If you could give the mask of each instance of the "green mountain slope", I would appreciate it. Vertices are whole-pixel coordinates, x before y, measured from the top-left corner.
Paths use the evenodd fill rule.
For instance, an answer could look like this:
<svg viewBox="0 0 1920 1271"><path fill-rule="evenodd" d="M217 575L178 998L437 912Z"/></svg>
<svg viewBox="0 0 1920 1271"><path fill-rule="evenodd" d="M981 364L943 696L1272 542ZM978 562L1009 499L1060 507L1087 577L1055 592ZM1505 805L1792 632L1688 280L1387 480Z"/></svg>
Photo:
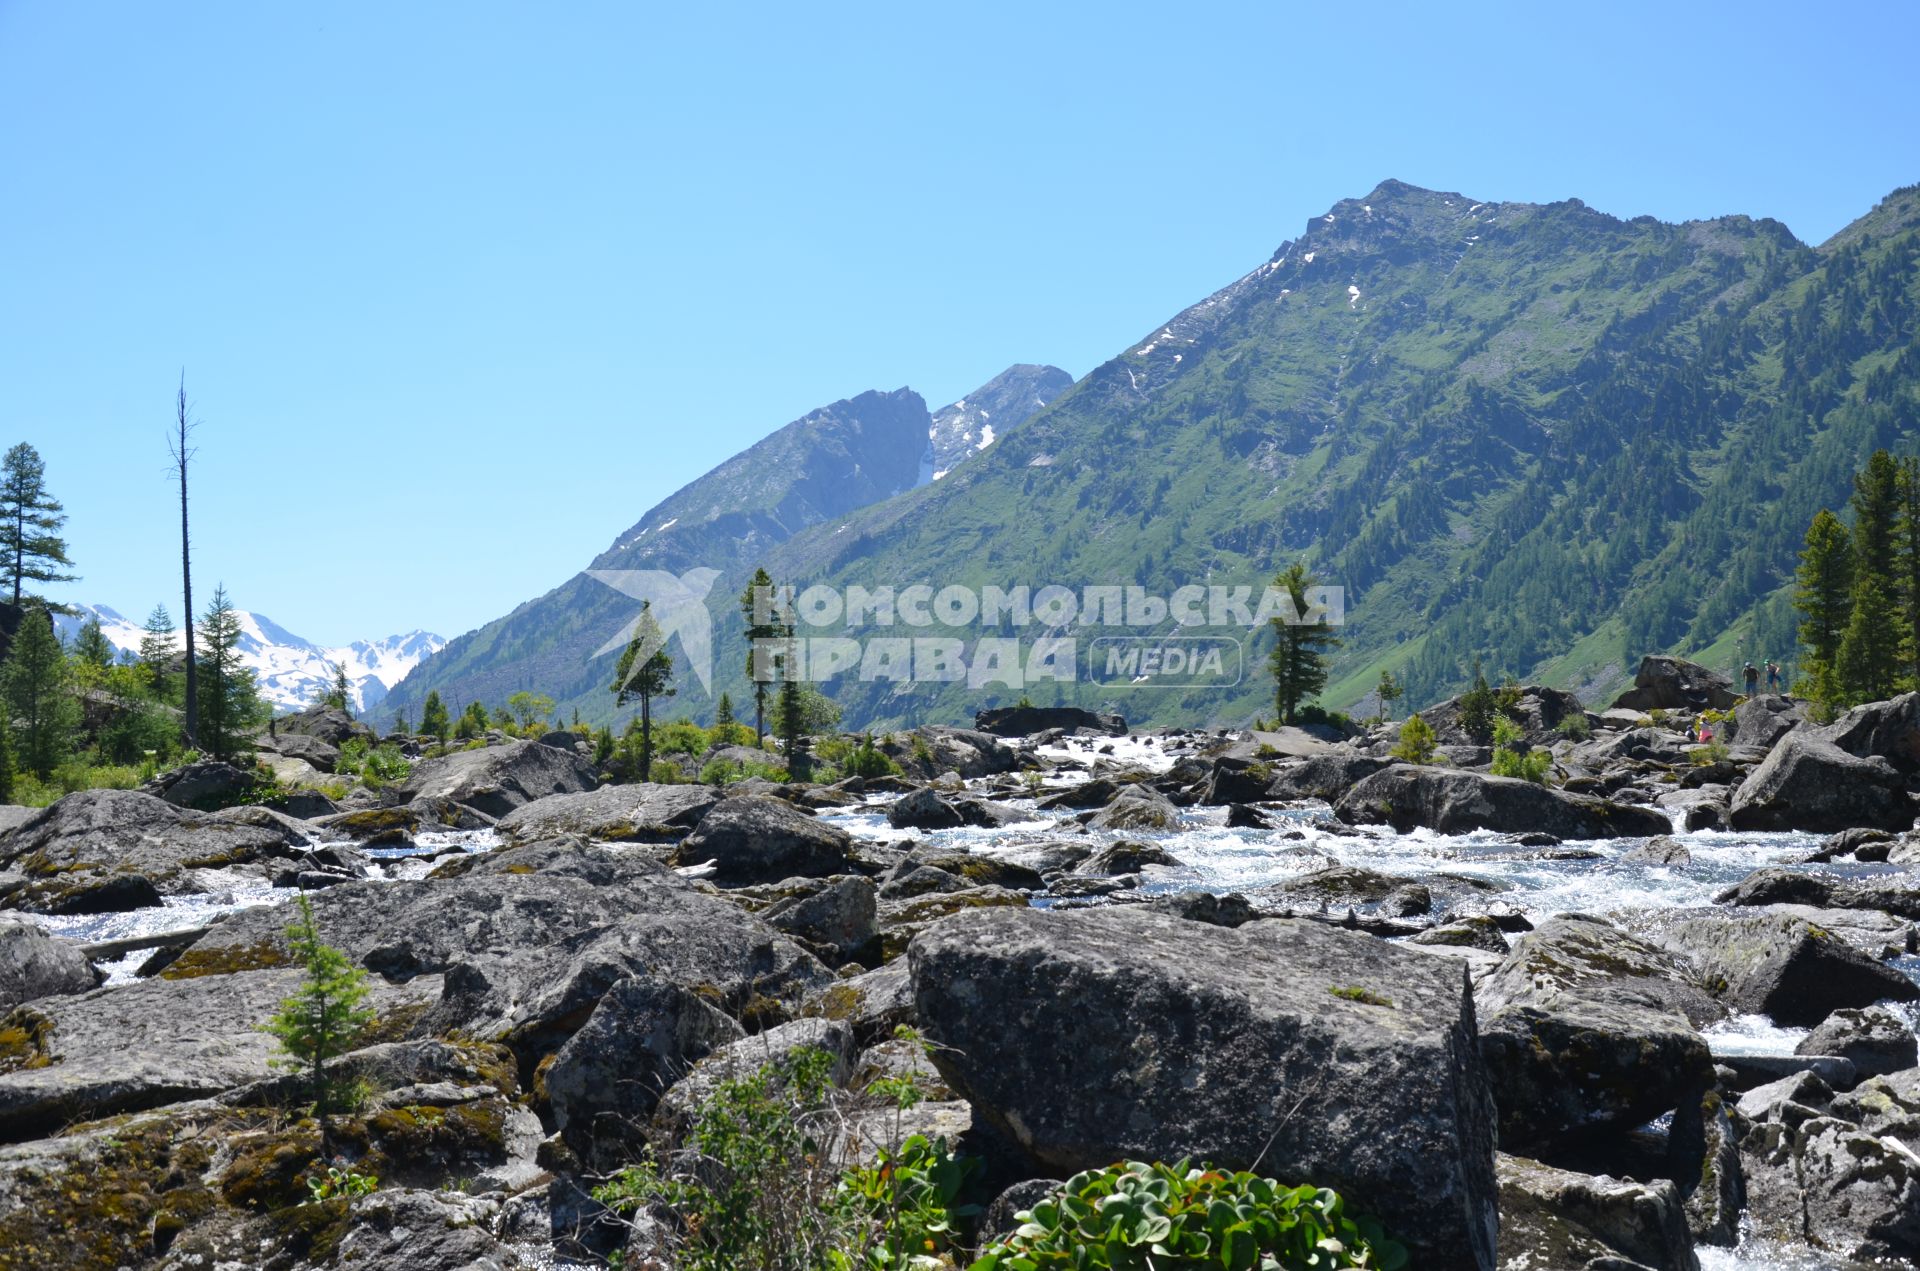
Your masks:
<svg viewBox="0 0 1920 1271"><path fill-rule="evenodd" d="M1784 656L1792 630L1781 594L1811 512L1844 500L1847 477L1872 447L1910 442L1920 373L1914 191L1900 192L1818 252L1772 221L1735 217L1677 225L1611 218L1579 204L1490 204L1387 182L1365 198L1339 203L1263 266L1146 335L961 475L794 538L771 561L779 577L854 582L1140 583L1163 593L1184 582L1257 582L1295 558L1346 588L1349 620L1329 700L1352 704L1385 666L1404 673L1416 703L1457 687L1478 655L1489 671L1587 682L1652 649ZM1064 697L1164 723L1248 717L1266 703L1255 675L1236 690L1069 690ZM860 718L952 717L997 695L954 686L845 685L838 692Z"/></svg>
<svg viewBox="0 0 1920 1271"><path fill-rule="evenodd" d="M1673 650L1720 662L1791 654L1793 624L1785 593L1805 525L1816 509L1843 503L1850 474L1875 446L1912 447L1920 408L1920 187L1900 191L1817 250L1774 221L1738 216L1681 224L1610 217L1573 200L1547 205L1487 203L1389 181L1363 198L1340 202L1248 274L1145 334L1033 415L933 483L871 484L763 532L697 541L690 555L633 545L675 513L670 499L601 560L617 568L653 549L664 562L715 567L716 692L745 688L734 597L755 563L798 585L1141 586L1163 596L1184 584L1256 586L1296 559L1346 590L1347 620L1326 701L1357 705L1385 667L1404 676L1414 705L1452 692L1479 658L1487 670L1600 690L1643 652ZM599 668L582 674L583 652L629 617L632 603L581 579L450 647L400 687L414 703L430 682L474 686L485 701L531 686L604 716ZM1254 633L1241 682L1179 689L1045 684L1025 690L1036 701L1072 701L1163 724L1242 720L1270 708L1262 665L1271 636ZM955 719L1022 694L1004 686L842 680L830 686L855 725ZM718 468L686 502L703 526L777 500L745 475ZM678 709L704 718L712 704L683 671ZM1056 631L1087 644L1108 632L1084 622Z"/></svg>

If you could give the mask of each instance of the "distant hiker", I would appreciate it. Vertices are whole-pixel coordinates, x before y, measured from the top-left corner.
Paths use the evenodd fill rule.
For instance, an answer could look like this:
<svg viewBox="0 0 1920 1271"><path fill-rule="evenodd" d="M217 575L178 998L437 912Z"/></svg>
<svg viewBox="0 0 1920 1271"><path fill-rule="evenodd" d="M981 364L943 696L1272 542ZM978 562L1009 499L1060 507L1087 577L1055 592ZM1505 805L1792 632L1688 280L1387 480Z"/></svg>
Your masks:
<svg viewBox="0 0 1920 1271"><path fill-rule="evenodd" d="M1744 667L1743 674L1747 696L1752 697L1757 695L1759 674L1758 669L1749 661Z"/></svg>
<svg viewBox="0 0 1920 1271"><path fill-rule="evenodd" d="M1711 743L1713 739L1713 734L1710 726L1704 719L1700 725L1697 736L1698 744L1705 745Z"/></svg>
<svg viewBox="0 0 1920 1271"><path fill-rule="evenodd" d="M1767 674L1768 690L1769 694L1778 694L1780 687L1780 669L1778 664L1770 661L1766 666Z"/></svg>

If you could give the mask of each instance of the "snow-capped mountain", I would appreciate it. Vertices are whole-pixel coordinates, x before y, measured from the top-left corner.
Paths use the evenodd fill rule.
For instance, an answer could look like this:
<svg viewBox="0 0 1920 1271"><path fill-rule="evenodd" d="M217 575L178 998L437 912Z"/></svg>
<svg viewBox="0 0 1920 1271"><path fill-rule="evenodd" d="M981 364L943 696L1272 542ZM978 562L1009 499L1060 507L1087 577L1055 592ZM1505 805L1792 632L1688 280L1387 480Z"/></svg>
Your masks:
<svg viewBox="0 0 1920 1271"><path fill-rule="evenodd" d="M238 649L243 663L255 672L263 698L278 708L298 708L311 702L321 688L332 683L335 666L344 667L353 691L355 711L364 712L377 706L417 663L443 648L446 642L438 635L417 631L337 648L320 647L286 630L263 615L236 610L243 630ZM109 642L124 655L137 656L144 634L143 627L104 605L78 606L82 615L58 618L57 625L62 637L70 642L85 622L85 613L96 615Z"/></svg>

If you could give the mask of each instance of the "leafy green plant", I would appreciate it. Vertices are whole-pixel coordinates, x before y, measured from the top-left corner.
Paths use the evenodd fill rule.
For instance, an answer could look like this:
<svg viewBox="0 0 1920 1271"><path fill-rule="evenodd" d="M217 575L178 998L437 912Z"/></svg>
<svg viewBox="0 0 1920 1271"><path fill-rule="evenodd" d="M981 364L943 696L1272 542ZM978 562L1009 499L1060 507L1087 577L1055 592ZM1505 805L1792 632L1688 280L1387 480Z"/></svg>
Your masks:
<svg viewBox="0 0 1920 1271"><path fill-rule="evenodd" d="M351 1199L369 1195L378 1188L378 1178L374 1175L360 1173L338 1165L332 1165L323 1172L309 1175L306 1182L313 1202L321 1202L337 1198Z"/></svg>
<svg viewBox="0 0 1920 1271"><path fill-rule="evenodd" d="M1435 758L1435 736L1432 727L1416 712L1409 716L1400 729L1399 743L1391 749L1390 756L1405 762L1416 764L1430 764Z"/></svg>
<svg viewBox="0 0 1920 1271"><path fill-rule="evenodd" d="M1369 1005L1389 1007L1393 1005L1391 998L1358 985L1342 986L1329 986L1330 995L1349 1001Z"/></svg>
<svg viewBox="0 0 1920 1271"><path fill-rule="evenodd" d="M1694 765L1703 767L1712 766L1728 759L1730 752L1728 744L1716 738L1709 743L1691 748L1688 752L1691 761Z"/></svg>
<svg viewBox="0 0 1920 1271"><path fill-rule="evenodd" d="M1336 1268L1363 1268L1396 1271L1409 1265L1408 1253L1371 1219L1347 1217L1342 1199L1335 1192L1310 1186L1289 1187L1270 1178L1176 1165L1129 1162L1074 1175L1059 1193L1019 1216L1021 1224L1011 1237L987 1247L969 1271L1199 1271L1318 1271Z"/></svg>
<svg viewBox="0 0 1920 1271"><path fill-rule="evenodd" d="M687 1271L825 1271L832 1253L846 1246L851 1221L838 1203L839 1175L827 1162L823 1136L834 1059L823 1051L804 1049L775 1060L749 1077L722 1083L702 1110L681 1156L665 1165L653 1154L617 1173L593 1195L623 1217L662 1204L674 1212L682 1226L674 1266Z"/></svg>

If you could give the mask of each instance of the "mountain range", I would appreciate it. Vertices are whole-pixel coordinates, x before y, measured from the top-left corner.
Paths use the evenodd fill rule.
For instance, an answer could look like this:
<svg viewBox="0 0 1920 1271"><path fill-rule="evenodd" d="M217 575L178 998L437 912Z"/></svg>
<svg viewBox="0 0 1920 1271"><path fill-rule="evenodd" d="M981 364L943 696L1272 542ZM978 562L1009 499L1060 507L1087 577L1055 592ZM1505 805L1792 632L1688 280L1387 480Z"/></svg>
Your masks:
<svg viewBox="0 0 1920 1271"><path fill-rule="evenodd" d="M1242 277L1153 328L1070 387L1050 368L1021 366L937 413L909 391L862 394L796 421L661 503L589 568L712 569L718 691L745 689L737 595L755 564L794 584L1138 585L1163 595L1184 584L1259 584L1295 560L1345 591L1346 620L1326 702L1361 705L1383 669L1397 673L1415 706L1462 685L1474 669L1601 692L1644 652L1681 652L1717 665L1794 654L1790 584L1802 533L1816 509L1844 505L1852 472L1875 447L1913 447L1920 401L1920 186L1897 191L1824 245L1803 244L1780 222L1738 214L1677 224L1609 216L1574 199L1548 204L1494 202L1387 181L1363 197L1339 201ZM430 686L457 702L535 686L594 719L610 715L609 670L591 657L631 619L634 603L583 574L422 662L394 695L414 708ZM1107 684L1045 685L1045 696L1166 724L1248 720L1269 704L1260 662L1272 638L1262 630L1245 642L1247 672L1237 683L1132 690ZM831 689L854 725L957 718L1022 694L950 683L837 683ZM682 671L680 710L705 718L712 699ZM1085 642L1103 629L1083 621L1063 631Z"/></svg>
<svg viewBox="0 0 1920 1271"><path fill-rule="evenodd" d="M241 663L255 672L262 697L277 709L295 709L310 704L318 693L332 686L336 666L345 669L351 686L353 708L361 714L383 703L392 687L400 682L417 664L441 650L446 642L439 636L420 630L340 647L321 647L287 631L263 615L237 610L242 632L237 648ZM128 659L138 656L145 628L102 605L81 605L77 614L56 617L56 630L69 645L89 616L97 617L107 640ZM175 648L184 642L176 635Z"/></svg>

